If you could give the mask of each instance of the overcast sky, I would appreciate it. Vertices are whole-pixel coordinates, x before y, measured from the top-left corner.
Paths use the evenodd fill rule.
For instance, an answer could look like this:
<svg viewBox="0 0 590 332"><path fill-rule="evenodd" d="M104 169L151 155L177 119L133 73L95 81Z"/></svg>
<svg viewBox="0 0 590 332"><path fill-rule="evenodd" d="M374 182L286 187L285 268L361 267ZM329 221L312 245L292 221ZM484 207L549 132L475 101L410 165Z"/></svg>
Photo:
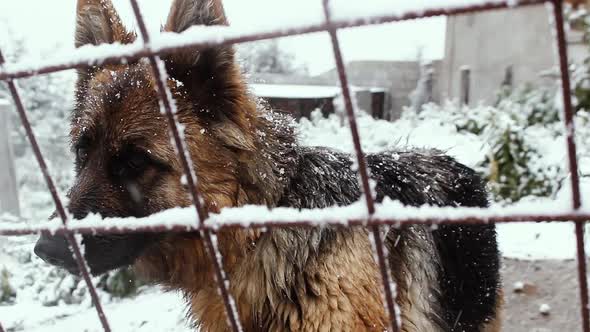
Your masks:
<svg viewBox="0 0 590 332"><path fill-rule="evenodd" d="M445 18L428 19L344 30L340 33L345 60L415 60L420 48L425 59L441 58L444 52ZM5 38L7 34L26 40L29 48L41 54L50 54L56 47L63 48L73 47L74 14L75 0L0 0L0 7L0 35L0 46L10 47L5 40L10 40L15 38ZM224 0L226 11L231 24L235 26L262 24L271 20L277 22L293 21L294 13L313 16L321 10L321 0ZM280 45L296 55L299 61L307 64L312 74L320 73L334 67L331 48L328 37L324 32L300 36L281 38ZM167 16L170 0L140 0L140 5L152 31L157 31ZM136 27L128 0L112 0L124 21L131 29Z"/></svg>

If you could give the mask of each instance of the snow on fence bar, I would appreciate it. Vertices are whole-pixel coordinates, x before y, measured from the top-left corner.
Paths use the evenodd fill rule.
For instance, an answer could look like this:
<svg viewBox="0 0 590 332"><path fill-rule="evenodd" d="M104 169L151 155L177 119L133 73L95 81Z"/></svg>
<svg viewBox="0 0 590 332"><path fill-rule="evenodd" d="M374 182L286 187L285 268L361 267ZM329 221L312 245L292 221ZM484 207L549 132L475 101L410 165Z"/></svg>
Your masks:
<svg viewBox="0 0 590 332"><path fill-rule="evenodd" d="M387 200L375 206L375 213L368 215L366 204L359 202L350 205L318 209L300 209L282 207L269 209L265 206L250 205L236 208L225 208L218 214L211 215L200 227L195 224L197 216L193 207L169 209L143 218L103 218L92 214L80 220L71 220L66 227L59 220L45 221L15 225L13 220L0 220L0 235L55 234L63 234L67 232L78 234L118 234L132 232L181 232L206 230L213 231L230 228L247 228L324 226L328 225L359 226L389 225L397 227L401 227L411 224L435 225L440 224L461 224L465 225L486 223L543 222L565 222L590 220L590 209L584 208L575 211L561 204L518 203L497 211L486 208L457 207L441 207L425 206L419 207L405 206L397 201Z"/></svg>
<svg viewBox="0 0 590 332"><path fill-rule="evenodd" d="M567 53L564 29L563 0L418 0L406 1L374 0L371 6L359 7L347 0L322 0L323 13L309 13L278 26L268 25L260 27L194 27L181 34L149 35L136 0L130 0L139 27L141 40L129 45L106 45L81 48L64 56L58 55L42 62L30 63L25 59L16 63L6 63L0 51L0 80L6 81L16 109L55 204L59 220L40 223L34 226L0 222L0 235L22 235L38 233L63 233L69 241L91 296L104 331L112 331L92 283L78 243L74 238L75 233L91 234L141 232L200 232L213 262L217 284L224 302L229 326L236 332L242 330L234 302L227 288L227 282L215 234L222 227L308 227L330 224L350 226L363 225L372 229L375 257L381 270L384 304L389 316L389 331L399 331L399 324L385 251L379 227L383 225L402 227L411 224L437 224L450 223L477 224L493 222L558 221L575 223L583 332L590 332L587 277L583 228L585 221L590 220L590 210L581 208L581 204L569 78ZM350 206L317 210L272 209L250 206L222 210L221 214L209 216L201 204L194 172L188 158L175 116L173 99L166 85L167 76L158 55L187 48L239 43L323 31L330 35L358 164L360 180L364 193L370 192L369 179L362 149L337 33L338 29L441 15L450 15L538 4L547 3L552 4L561 73L564 110L564 124L569 129L566 144L568 153L572 199L571 207L519 205L495 211L471 208L404 207L390 200L376 205L371 195L363 195L363 201ZM176 208L144 218L114 218L102 220L96 216L90 216L82 220L71 220L57 192L31 127L14 79L64 70L108 63L119 63L146 56L155 74L157 92L182 164L194 205L189 208Z"/></svg>

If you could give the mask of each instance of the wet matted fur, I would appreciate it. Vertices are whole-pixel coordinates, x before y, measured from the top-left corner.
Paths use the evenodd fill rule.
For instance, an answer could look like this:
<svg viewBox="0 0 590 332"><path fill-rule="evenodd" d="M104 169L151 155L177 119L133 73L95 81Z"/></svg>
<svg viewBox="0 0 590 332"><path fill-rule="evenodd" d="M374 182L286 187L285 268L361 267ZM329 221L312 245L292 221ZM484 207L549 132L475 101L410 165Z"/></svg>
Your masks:
<svg viewBox="0 0 590 332"><path fill-rule="evenodd" d="M210 213L220 212L220 208L259 204L271 207L318 208L349 204L358 200L361 194L350 155L318 147L299 146L291 118L257 102L248 92L230 45L203 49L189 49L162 57L170 78L167 83L176 104L191 160L198 176L198 188ZM373 259L367 228L324 227L260 230L225 230L218 232L218 241L242 325L246 331L383 331L388 321L382 302L379 270ZM165 117L160 113L153 75L144 59L122 65L97 66L79 71L71 133L73 151L76 155L76 181L71 190L68 209L77 219L93 212L105 217L146 216L171 207L191 205L190 196L181 181L182 169L169 138ZM402 331L498 331L500 302L499 259L494 225L467 226L447 225L432 229L421 225L386 229L386 240L402 321ZM182 291L189 305L189 319L203 331L228 331L223 304L215 286L211 265L198 233L178 234L84 235L85 256L94 275L131 264L146 278L174 290ZM387 197L409 205L466 206L487 207L485 185L475 172L436 150L409 150L368 154L367 160L379 202ZM111 4L104 0L79 0L75 46L134 42L135 34L126 31ZM164 31L181 32L194 25L228 24L220 2L213 0L175 0ZM43 237L40 251L65 245L59 237ZM58 257L50 262L76 272L72 258Z"/></svg>

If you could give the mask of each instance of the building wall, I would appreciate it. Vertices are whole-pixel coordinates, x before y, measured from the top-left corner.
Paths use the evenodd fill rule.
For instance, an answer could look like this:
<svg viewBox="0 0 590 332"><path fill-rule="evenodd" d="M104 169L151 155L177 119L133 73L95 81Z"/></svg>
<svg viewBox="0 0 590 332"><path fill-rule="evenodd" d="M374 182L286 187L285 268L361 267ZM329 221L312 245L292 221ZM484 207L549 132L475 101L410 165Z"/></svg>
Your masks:
<svg viewBox="0 0 590 332"><path fill-rule="evenodd" d="M539 76L543 72L552 69L556 62L554 40L549 22L549 13L544 5L540 5L448 17L447 22L446 46L442 69L441 93L443 98L459 98L461 82L460 72L463 67L470 67L470 104L475 104L481 101L488 103L493 102L496 93L504 79L506 68L512 66L514 86L530 83L541 85L552 83L553 78Z"/></svg>

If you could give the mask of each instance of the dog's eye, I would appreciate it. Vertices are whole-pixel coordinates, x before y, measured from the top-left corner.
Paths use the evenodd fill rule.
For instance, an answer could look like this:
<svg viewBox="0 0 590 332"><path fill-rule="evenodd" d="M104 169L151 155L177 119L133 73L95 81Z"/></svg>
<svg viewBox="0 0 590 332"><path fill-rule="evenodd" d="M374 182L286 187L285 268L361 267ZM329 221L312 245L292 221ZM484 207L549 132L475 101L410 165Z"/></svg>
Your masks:
<svg viewBox="0 0 590 332"><path fill-rule="evenodd" d="M76 148L76 158L79 164L79 165L83 166L85 163L88 157L88 149L85 147L81 146Z"/></svg>
<svg viewBox="0 0 590 332"><path fill-rule="evenodd" d="M112 171L115 176L122 179L127 178L137 177L141 175L145 171L148 166L150 162L149 158L147 157L145 153L138 151L130 151L126 153L115 159L112 165Z"/></svg>
<svg viewBox="0 0 590 332"><path fill-rule="evenodd" d="M136 153L132 153L129 157L127 161L127 164L129 168L135 171L140 171L145 167L147 163L147 159L145 155L143 153L135 152Z"/></svg>

